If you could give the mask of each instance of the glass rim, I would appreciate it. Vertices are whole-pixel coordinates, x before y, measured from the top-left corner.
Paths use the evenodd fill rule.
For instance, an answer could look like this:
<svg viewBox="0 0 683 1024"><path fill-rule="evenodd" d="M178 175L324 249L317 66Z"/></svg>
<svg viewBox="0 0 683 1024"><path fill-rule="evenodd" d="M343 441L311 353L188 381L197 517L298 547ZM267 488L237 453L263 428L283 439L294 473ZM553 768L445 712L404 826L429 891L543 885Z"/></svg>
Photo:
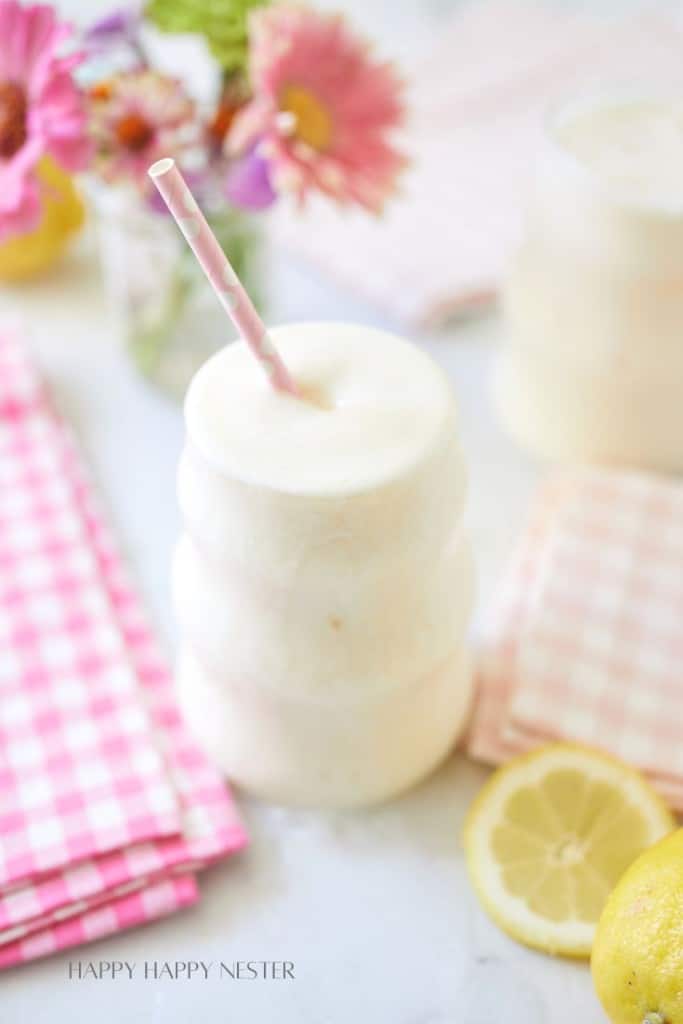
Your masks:
<svg viewBox="0 0 683 1024"><path fill-rule="evenodd" d="M683 188L680 198L674 201L650 196L641 196L617 186L570 149L559 136L558 129L569 120L578 114L602 107L618 106L633 101L671 103L678 102L683 110L683 93L672 86L630 82L612 84L598 83L570 92L547 105L542 121L543 145L555 159L559 159L574 175L605 194L605 198L613 205L671 217L683 216Z"/></svg>

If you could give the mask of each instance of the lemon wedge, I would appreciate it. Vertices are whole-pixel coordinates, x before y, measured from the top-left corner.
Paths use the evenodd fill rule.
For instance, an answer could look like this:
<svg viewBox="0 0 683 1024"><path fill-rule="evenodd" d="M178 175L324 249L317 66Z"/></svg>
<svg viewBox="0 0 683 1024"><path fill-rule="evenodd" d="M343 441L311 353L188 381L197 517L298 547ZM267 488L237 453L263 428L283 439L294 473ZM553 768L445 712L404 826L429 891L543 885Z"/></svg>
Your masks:
<svg viewBox="0 0 683 1024"><path fill-rule="evenodd" d="M673 817L650 785L634 770L611 756L582 746L561 743L548 745L515 759L493 774L474 802L466 818L464 836L466 859L472 882L487 912L503 930L520 942L549 953L578 957L589 957L600 915L609 895L625 870L643 851L676 827Z"/></svg>

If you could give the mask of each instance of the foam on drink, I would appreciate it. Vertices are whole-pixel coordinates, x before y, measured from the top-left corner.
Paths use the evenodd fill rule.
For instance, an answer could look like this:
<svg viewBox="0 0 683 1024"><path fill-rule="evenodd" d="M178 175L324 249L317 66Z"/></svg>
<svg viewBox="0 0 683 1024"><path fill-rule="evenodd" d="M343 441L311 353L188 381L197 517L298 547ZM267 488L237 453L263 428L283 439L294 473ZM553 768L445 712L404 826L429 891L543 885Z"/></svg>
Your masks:
<svg viewBox="0 0 683 1024"><path fill-rule="evenodd" d="M616 100L602 104L591 104L560 119L555 129L555 135L561 146L571 153L589 169L601 177L607 186L623 198L678 207L683 204L683 103L641 99L637 100Z"/></svg>

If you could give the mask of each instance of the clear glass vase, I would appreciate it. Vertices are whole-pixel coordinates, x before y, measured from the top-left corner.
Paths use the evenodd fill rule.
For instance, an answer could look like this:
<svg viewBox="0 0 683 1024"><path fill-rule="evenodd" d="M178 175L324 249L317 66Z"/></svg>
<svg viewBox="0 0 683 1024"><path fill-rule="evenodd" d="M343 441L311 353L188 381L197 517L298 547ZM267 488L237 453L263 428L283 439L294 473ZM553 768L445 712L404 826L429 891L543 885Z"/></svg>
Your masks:
<svg viewBox="0 0 683 1024"><path fill-rule="evenodd" d="M137 194L127 189L98 186L90 191L97 216L100 259L109 308L117 331L135 366L146 379L177 400L182 399L192 375L207 358L237 335L219 303L194 256L171 217L144 205ZM225 204L206 215L212 228L236 272L257 304L260 298L260 234L255 218Z"/></svg>

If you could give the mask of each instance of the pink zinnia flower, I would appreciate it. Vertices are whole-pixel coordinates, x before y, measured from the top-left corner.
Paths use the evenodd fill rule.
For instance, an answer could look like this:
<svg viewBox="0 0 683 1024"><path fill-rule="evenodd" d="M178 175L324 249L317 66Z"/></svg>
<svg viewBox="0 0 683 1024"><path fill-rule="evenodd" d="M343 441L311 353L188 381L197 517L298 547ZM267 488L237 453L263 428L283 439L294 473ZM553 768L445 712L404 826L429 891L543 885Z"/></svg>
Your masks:
<svg viewBox="0 0 683 1024"><path fill-rule="evenodd" d="M138 69L120 74L93 87L90 92L90 131L95 147L95 169L105 181L128 180L143 188L147 187L147 168L161 157L172 156L178 159L197 144L198 138L195 105L178 80L147 69Z"/></svg>
<svg viewBox="0 0 683 1024"><path fill-rule="evenodd" d="M52 7L39 5L23 7L15 0L0 0L0 239L29 231L39 222L41 213L40 184L34 172L37 162L48 154L66 171L77 171L85 167L90 152L85 129L85 109L71 73L81 59L81 55L58 56L56 50L70 33L69 27L57 21Z"/></svg>
<svg viewBox="0 0 683 1024"><path fill-rule="evenodd" d="M352 34L342 17L299 7L277 5L255 11L250 20L250 70L253 99L238 116L227 141L232 153L252 150L267 161L274 189L293 192L301 201L310 191L319 190L341 201L354 201L376 212L393 189L405 161L391 143L391 133L402 121L401 84L391 64L373 60L364 41Z"/></svg>

